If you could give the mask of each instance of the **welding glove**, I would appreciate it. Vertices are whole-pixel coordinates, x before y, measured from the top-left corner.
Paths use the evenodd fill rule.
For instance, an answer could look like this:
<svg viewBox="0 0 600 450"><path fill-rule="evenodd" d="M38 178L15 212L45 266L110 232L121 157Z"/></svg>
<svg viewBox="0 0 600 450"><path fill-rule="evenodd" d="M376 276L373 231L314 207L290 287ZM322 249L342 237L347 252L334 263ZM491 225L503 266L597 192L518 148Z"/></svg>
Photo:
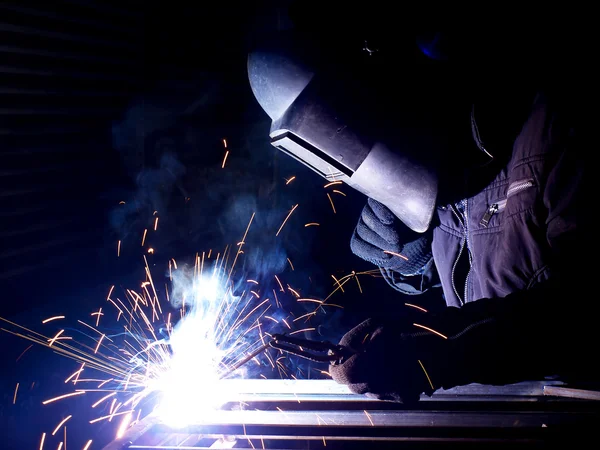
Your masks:
<svg viewBox="0 0 600 450"><path fill-rule="evenodd" d="M419 401L421 392L431 395L438 386L431 383L439 383L439 378L431 373L431 360L438 359L437 364L441 366L445 365L445 358L443 338L416 328L411 329L407 324L392 323L379 319L370 318L361 323L344 335L339 344L355 354L329 367L329 373L336 382L347 385L352 392L380 399L411 405Z"/></svg>
<svg viewBox="0 0 600 450"><path fill-rule="evenodd" d="M539 287L513 293L503 298L482 299L468 303L460 308L448 307L434 314L411 308L400 313L400 317L372 318L363 322L344 335L339 344L350 349L352 355L331 365L328 370L334 380L349 387L352 392L412 405L418 401L422 393L430 395L439 388L447 389L472 383L502 385L554 376L576 377L597 376L598 371L593 364L595 358L590 357L586 342L594 342L593 326L579 326L586 319L577 308L547 308L554 292L560 292L561 286L549 283L545 288ZM567 352L556 351L566 346Z"/></svg>
<svg viewBox="0 0 600 450"><path fill-rule="evenodd" d="M432 259L431 246L431 233L420 234L412 231L401 222L387 207L373 199L369 198L361 214L352 236L350 244L352 252L361 258L381 268L395 271L404 275L415 275Z"/></svg>

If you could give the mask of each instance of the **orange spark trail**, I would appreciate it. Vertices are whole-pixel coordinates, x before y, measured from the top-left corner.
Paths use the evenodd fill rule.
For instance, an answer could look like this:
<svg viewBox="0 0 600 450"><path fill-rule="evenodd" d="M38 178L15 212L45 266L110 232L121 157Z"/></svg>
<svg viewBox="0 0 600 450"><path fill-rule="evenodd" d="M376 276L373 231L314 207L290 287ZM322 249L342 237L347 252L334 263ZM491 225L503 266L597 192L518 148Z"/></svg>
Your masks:
<svg viewBox="0 0 600 450"><path fill-rule="evenodd" d="M55 428L53 432L51 434L54 436L59 430L72 416L73 415L68 415L67 417L60 422L58 424Z"/></svg>
<svg viewBox="0 0 600 450"><path fill-rule="evenodd" d="M83 394L85 394L85 390L79 390L69 393L47 400L43 401L42 404L44 405L63 399Z"/></svg>
<svg viewBox="0 0 600 450"><path fill-rule="evenodd" d="M391 251L384 250L384 253L399 257L405 260L407 260L409 259L405 256L399 253Z"/></svg>
<svg viewBox="0 0 600 450"><path fill-rule="evenodd" d="M228 149L225 153L224 158L222 164L222 168L224 168L226 163L227 158L229 153Z"/></svg>
<svg viewBox="0 0 600 450"><path fill-rule="evenodd" d="M54 320L63 319L66 317L64 316L54 316L49 318L48 318L42 321L43 324L47 323Z"/></svg>
<svg viewBox="0 0 600 450"><path fill-rule="evenodd" d="M431 332L445 339L449 339L444 335L430 328L423 325L417 324L418 323L413 323L413 325Z"/></svg>
<svg viewBox="0 0 600 450"><path fill-rule="evenodd" d="M327 196L331 204L334 214L336 213L335 207L332 199L329 193L327 193Z"/></svg>
<svg viewBox="0 0 600 450"><path fill-rule="evenodd" d="M291 215L298 206L298 204L297 204L293 206L293 207L290 211L281 225L279 229L276 234L276 236L278 236L285 224Z"/></svg>
<svg viewBox="0 0 600 450"><path fill-rule="evenodd" d="M424 312L429 312L424 308L420 307L420 306L408 303L405 303L405 306L407 306L420 310Z"/></svg>

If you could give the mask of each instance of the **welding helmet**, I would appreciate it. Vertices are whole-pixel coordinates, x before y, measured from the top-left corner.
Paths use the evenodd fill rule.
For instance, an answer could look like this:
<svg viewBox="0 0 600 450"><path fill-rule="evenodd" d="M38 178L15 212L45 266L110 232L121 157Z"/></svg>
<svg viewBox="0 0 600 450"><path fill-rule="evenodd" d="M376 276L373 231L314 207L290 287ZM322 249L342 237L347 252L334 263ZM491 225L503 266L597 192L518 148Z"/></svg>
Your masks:
<svg viewBox="0 0 600 450"><path fill-rule="evenodd" d="M384 204L407 226L415 232L423 232L428 229L433 215L438 191L438 176L439 158L433 156L432 149L440 144L435 141L435 133L428 133L418 119L419 114L403 107L403 114L392 115L389 108L380 107L385 93L372 94L369 88L379 83L371 77L367 87L349 76L360 70L346 66L340 71L311 59L311 52L298 45L296 41L274 40L268 45L262 45L249 53L247 63L249 82L256 100L271 119L270 140L272 145L309 167L329 181L342 181L369 197Z"/></svg>

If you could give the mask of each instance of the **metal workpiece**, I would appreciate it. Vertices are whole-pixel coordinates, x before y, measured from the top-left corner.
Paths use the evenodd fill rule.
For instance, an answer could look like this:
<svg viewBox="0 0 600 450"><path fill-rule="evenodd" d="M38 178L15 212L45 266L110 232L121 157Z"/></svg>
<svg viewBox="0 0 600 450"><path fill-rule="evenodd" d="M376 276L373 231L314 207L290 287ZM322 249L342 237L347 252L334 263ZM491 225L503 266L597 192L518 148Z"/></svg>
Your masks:
<svg viewBox="0 0 600 450"><path fill-rule="evenodd" d="M528 382L505 386L469 385L435 392L431 397L423 396L418 405L410 408L400 404L382 401L351 393L347 387L328 380L236 380L223 380L231 397L221 408L208 414L204 422L178 429L170 428L155 417L149 416L131 427L120 440L110 444L103 450L149 449L256 448L274 449L321 448L369 448L373 445L396 448L429 448L434 444L439 446L492 444L496 446L524 446L528 448L543 448L564 439L572 443L586 438L600 418L600 405L593 392L566 388L559 382Z"/></svg>

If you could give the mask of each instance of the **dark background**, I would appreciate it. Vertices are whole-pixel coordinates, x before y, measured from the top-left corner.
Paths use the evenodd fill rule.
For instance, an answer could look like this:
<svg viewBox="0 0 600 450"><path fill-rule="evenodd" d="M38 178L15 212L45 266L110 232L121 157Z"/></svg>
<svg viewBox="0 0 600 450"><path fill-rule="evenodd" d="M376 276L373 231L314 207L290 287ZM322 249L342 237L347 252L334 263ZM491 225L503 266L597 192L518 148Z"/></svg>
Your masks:
<svg viewBox="0 0 600 450"><path fill-rule="evenodd" d="M340 17L333 33L328 19L335 10L314 15L309 4L299 7L293 2L241 2L234 6L222 1L207 8L203 2L63 1L0 2L0 317L52 336L59 325L42 327L41 320L61 313L73 322L107 306L106 296L110 287L137 289L145 278L143 256L147 257L157 285L165 282L170 257L182 264L193 262L196 252L216 252L239 241L253 211L257 214L247 240L245 261L238 264L238 279L259 278L267 291L275 274L306 297L323 298L335 287L331 277L373 268L349 253L349 239L365 198L343 187L346 197L334 193L335 215L323 187L326 181L268 144L269 120L253 97L246 76L246 56L253 43L272 32L294 29L309 31L321 41L325 52L365 55L362 33ZM69 447L80 448L91 437L96 449L113 437L113 424L90 427L86 422L94 417L87 401L76 399L42 407L41 402L64 391L64 379L80 365L3 331L0 336L3 375L0 380L0 430L3 448L37 448L42 431L49 433L62 418L74 414L67 426ZM362 277L363 296L354 282L334 299L346 309L331 311L313 321L318 330L306 336L335 340L367 314L362 307L368 297L371 307L384 305L384 297L398 301L381 279ZM320 375L301 361L290 361L292 373ZM280 235L274 236L287 213L295 203L299 205ZM56 448L60 436L48 436L46 448ZM225 138L230 153L222 170ZM159 218L158 231L152 231L156 211ZM145 228L149 229L144 248L140 245ZM303 227L308 222L320 222L320 227ZM297 307L288 295L286 307ZM15 384L20 385L14 405Z"/></svg>
<svg viewBox="0 0 600 450"><path fill-rule="evenodd" d="M393 3L373 2L351 6L348 2L280 1L210 3L173 0L167 2L68 0L0 1L0 316L40 332L42 319L61 313L75 320L107 306L106 296L111 286L136 289L144 279L144 255L158 284L166 283L169 258L175 258L181 264L192 262L197 252L219 251L240 241L251 214L256 213L237 277L259 279L266 292L274 283L274 273L306 297L325 298L334 288L333 276L373 268L350 253L349 239L366 198L344 186L345 197L334 193L335 214L323 187L326 180L274 149L268 142L269 120L252 95L246 76L246 55L254 44L272 33L294 30L310 34L325 57L372 61L365 44L399 65L428 61L433 65L441 56L446 42L428 46L434 33L412 33L409 11L399 18ZM66 415L78 411L68 425L70 448L80 448L91 437L97 449L114 435L112 424L89 429L89 404L79 399L42 408L40 403L63 389L64 379L80 365L51 353L48 349L30 345L27 341L3 332L0 337L3 376L0 380L0 430L3 448L37 448L42 430L48 432ZM354 282L334 298L344 309L329 310L314 320L315 331L305 337L335 340L364 317L404 301L379 278L362 277L362 295ZM472 56L501 48L500 61L518 46L520 61L529 60L548 35L542 34L524 51L515 33L489 33L492 41L466 33L458 38L471 50L463 59L476 68L480 61ZM290 362L293 373L317 377L315 367L297 360ZM286 215L295 203L299 205L280 235L274 236ZM284 304L298 315L303 311L289 295ZM226 167L222 168L225 138L229 152ZM551 47L553 52L565 46L559 37ZM58 436L48 440L46 448L56 448ZM53 326L42 329L51 336L58 330ZM144 228L149 230L144 247L141 243ZM320 222L320 227L303 227L308 222ZM158 231L151 230L158 215ZM16 382L20 387L13 405Z"/></svg>

